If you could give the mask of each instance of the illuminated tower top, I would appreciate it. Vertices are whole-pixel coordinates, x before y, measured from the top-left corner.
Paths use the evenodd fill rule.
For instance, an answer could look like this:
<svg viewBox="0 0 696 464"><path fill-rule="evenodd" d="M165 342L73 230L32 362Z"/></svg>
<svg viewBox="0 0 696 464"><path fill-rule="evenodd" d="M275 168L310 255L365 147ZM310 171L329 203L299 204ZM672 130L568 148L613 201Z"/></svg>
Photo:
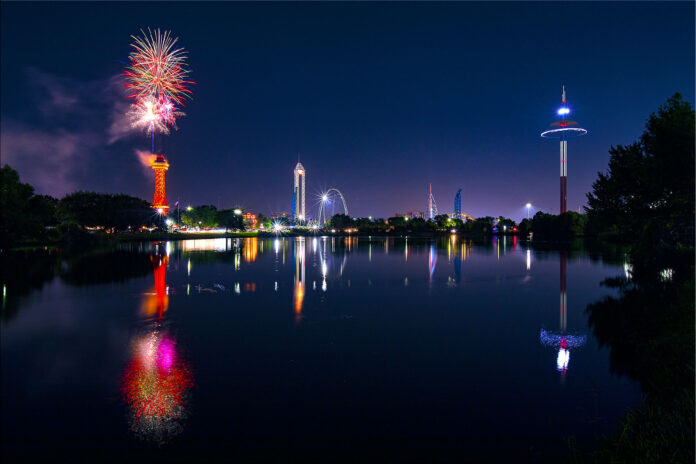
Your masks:
<svg viewBox="0 0 696 464"><path fill-rule="evenodd" d="M581 136L587 134L587 130L579 126L577 122L566 119L570 112L570 109L567 104L565 87L563 85L562 90L562 100L561 105L557 111L557 115L561 117L559 120L549 125L549 127L545 131L541 133L541 137L548 138L553 138L564 139L572 137Z"/></svg>

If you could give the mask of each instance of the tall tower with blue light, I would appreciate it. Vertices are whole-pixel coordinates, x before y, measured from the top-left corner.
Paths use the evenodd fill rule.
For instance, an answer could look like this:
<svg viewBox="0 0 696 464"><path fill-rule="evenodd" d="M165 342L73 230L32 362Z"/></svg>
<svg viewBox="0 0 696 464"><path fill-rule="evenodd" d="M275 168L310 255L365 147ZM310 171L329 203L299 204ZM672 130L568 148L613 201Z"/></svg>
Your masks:
<svg viewBox="0 0 696 464"><path fill-rule="evenodd" d="M561 107L557 111L558 116L560 116L560 120L551 124L546 131L541 133L541 137L560 139L560 214L567 212L567 138L581 136L587 134L587 130L580 127L578 123L567 119L570 109L567 104L565 88L563 86Z"/></svg>
<svg viewBox="0 0 696 464"><path fill-rule="evenodd" d="M463 219L462 215L461 206L461 195L462 189L460 188L457 192L455 196L454 203L454 215L455 219Z"/></svg>

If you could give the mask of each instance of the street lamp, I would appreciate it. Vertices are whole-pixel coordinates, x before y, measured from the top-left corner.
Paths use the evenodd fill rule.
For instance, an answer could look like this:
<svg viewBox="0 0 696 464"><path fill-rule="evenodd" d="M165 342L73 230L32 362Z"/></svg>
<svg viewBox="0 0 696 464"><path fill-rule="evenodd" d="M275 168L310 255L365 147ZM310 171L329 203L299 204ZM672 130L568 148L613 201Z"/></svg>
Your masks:
<svg viewBox="0 0 696 464"><path fill-rule="evenodd" d="M531 218L530 217L530 208L532 207L531 203L528 203L525 205L527 209L527 219Z"/></svg>

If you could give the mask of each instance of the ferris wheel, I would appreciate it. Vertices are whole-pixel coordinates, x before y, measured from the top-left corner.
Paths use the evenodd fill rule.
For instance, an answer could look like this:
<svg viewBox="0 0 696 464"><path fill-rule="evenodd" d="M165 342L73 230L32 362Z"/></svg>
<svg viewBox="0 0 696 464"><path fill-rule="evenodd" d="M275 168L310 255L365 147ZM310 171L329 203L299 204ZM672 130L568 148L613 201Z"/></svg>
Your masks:
<svg viewBox="0 0 696 464"><path fill-rule="evenodd" d="M325 192L320 195L320 201L318 219L320 226L327 222L327 217L329 218L336 214L340 214L340 209L336 209L342 205L343 209L343 214L348 215L348 208L344 197L338 189L334 188L330 188Z"/></svg>

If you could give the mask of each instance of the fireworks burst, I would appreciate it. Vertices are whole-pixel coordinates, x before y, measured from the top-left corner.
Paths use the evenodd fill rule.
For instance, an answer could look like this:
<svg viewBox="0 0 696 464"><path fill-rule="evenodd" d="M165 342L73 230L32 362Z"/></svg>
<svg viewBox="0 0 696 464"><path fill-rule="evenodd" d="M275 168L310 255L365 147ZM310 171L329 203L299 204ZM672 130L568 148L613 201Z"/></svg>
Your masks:
<svg viewBox="0 0 696 464"><path fill-rule="evenodd" d="M141 29L142 36L138 37L134 36L133 50L129 56L130 64L124 72L126 79L126 86L130 96L134 101L128 114L132 127L144 130L148 135L152 135L152 148L154 152L154 133L169 134L171 126L176 129L176 119L185 115L176 105L183 106L184 102L192 96L188 85L194 82L187 79L190 72L186 64L187 54L183 48L175 48L178 38L172 38L169 31L152 30L148 29L147 33Z"/></svg>
<svg viewBox="0 0 696 464"><path fill-rule="evenodd" d="M132 105L128 115L132 127L144 130L148 135L156 132L166 134L170 134L170 127L177 129L176 122L176 118L186 115L179 111L171 101L165 97L159 99L149 96L138 100Z"/></svg>
<svg viewBox="0 0 696 464"><path fill-rule="evenodd" d="M130 65L124 73L128 82L125 87L130 90L132 98L137 100L152 96L156 98L165 97L177 104L183 105L186 99L191 98L191 90L186 86L195 82L188 80L189 69L186 64L187 52L182 48L174 48L178 38L172 38L169 31L161 32L159 28L153 32L148 28L147 34L141 29L142 37L131 36L135 41L131 46L135 49L129 54Z"/></svg>

